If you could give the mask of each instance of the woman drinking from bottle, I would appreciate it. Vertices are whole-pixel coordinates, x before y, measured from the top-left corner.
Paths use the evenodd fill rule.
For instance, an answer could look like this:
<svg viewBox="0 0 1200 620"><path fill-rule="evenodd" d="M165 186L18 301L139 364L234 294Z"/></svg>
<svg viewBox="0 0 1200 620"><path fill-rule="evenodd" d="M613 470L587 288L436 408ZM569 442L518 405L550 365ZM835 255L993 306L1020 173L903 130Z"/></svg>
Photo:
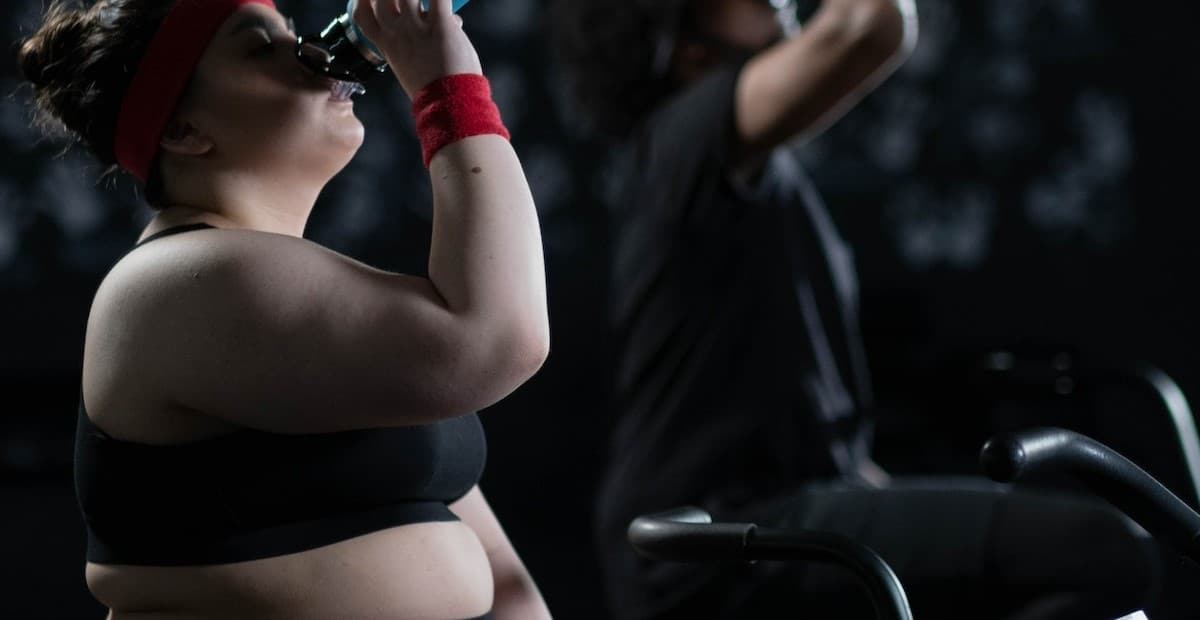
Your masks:
<svg viewBox="0 0 1200 620"><path fill-rule="evenodd" d="M476 411L505 397L539 369L549 351L544 272L537 216L527 183L493 103L475 51L446 0L423 9L416 0L361 1L351 17L383 52L401 85L411 97L433 189L435 218L428 279L376 270L301 238L321 188L353 157L365 134L349 96L354 87L310 72L295 59L295 39L270 0L101 0L85 8L56 1L20 49L20 63L44 118L64 128L104 163L118 166L143 181L154 213L137 246L113 266L95 295L87 328L76 451L76 488L88 529L86 583L114 620L261 618L445 619L550 617L541 597L477 486L487 451Z"/></svg>

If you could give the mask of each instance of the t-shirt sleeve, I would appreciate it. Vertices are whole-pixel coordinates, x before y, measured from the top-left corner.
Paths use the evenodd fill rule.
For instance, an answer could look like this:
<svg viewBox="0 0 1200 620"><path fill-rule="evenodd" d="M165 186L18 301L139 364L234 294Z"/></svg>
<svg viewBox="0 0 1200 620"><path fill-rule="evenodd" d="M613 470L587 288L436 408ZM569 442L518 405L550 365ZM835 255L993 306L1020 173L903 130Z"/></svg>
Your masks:
<svg viewBox="0 0 1200 620"><path fill-rule="evenodd" d="M657 211L660 217L675 220L682 225L695 225L705 228L721 225L721 221L730 214L720 212L731 207L730 201L718 199L720 184L730 182L734 152L736 148L735 95L742 64L731 64L719 68L658 106L649 116L641 131L638 162L644 168L636 173L642 181L642 205Z"/></svg>

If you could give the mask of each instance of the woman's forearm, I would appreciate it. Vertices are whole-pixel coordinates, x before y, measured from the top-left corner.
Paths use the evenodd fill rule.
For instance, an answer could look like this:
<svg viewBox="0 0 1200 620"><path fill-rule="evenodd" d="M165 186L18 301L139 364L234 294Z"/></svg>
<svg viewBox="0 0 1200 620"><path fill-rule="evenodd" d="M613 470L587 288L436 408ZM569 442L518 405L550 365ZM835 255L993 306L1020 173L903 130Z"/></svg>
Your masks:
<svg viewBox="0 0 1200 620"><path fill-rule="evenodd" d="M429 267L430 278L452 314L482 338L501 338L493 346L502 349L516 346L515 356L544 359L549 340L542 242L535 204L520 163L509 141L493 134L468 138L446 146L429 162L434 202L433 236Z"/></svg>

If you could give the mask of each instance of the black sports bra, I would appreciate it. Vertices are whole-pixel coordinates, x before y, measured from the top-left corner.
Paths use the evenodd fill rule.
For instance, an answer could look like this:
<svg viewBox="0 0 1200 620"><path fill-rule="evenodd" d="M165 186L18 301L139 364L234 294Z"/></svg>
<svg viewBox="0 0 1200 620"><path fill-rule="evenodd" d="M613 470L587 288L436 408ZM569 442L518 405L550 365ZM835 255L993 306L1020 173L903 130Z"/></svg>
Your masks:
<svg viewBox="0 0 1200 620"><path fill-rule="evenodd" d="M311 435L285 435L245 429L215 438L171 446L153 446L112 439L90 421L81 398L75 447L75 480L77 496L88 528L87 560L97 563L166 566L230 563L299 552L387 528L410 523L458 520L447 506L467 493L480 479L486 458L486 440L476 414L425 425ZM203 228L208 225L190 225L166 230L143 241Z"/></svg>

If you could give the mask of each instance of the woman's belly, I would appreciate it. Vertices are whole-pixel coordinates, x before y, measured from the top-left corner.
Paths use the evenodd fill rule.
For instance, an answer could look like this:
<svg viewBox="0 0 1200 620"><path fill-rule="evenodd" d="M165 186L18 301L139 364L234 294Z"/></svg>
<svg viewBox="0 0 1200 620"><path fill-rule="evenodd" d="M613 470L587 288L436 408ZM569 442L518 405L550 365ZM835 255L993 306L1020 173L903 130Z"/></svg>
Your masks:
<svg viewBox="0 0 1200 620"><path fill-rule="evenodd" d="M236 618L427 620L458 620L480 616L492 608L493 581L486 553L474 532L462 522L436 522L400 526L296 554L224 565L183 567L154 567L87 564L86 575L89 590L112 611L111 620L166 620Z"/></svg>

